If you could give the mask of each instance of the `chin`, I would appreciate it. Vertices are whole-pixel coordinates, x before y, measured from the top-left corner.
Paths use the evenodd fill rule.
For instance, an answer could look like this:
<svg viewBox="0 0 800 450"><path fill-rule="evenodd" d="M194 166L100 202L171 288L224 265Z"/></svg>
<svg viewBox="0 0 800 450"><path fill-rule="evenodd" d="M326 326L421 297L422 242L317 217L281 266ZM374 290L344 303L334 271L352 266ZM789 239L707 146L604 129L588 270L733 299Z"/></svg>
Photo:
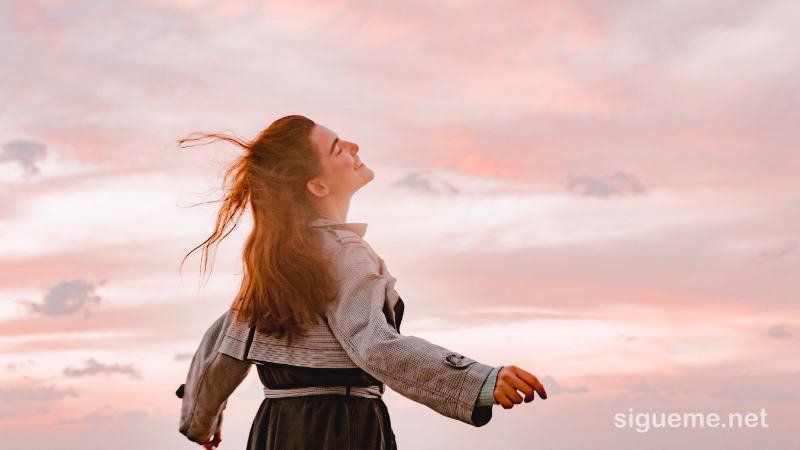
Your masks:
<svg viewBox="0 0 800 450"><path fill-rule="evenodd" d="M364 184L368 183L369 182L374 179L375 175L373 170L367 167L365 167L365 170L368 171L368 174L364 174L365 180Z"/></svg>

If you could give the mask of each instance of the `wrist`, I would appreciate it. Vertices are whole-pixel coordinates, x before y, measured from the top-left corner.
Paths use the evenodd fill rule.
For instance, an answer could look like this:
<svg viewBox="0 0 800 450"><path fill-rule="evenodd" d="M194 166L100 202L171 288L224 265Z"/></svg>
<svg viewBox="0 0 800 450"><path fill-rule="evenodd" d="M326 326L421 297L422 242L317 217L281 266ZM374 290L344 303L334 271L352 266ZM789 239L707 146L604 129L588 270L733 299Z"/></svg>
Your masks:
<svg viewBox="0 0 800 450"><path fill-rule="evenodd" d="M482 386L478 397L477 404L479 406L490 406L498 403L494 397L494 392L498 373L502 366L494 367L489 373Z"/></svg>

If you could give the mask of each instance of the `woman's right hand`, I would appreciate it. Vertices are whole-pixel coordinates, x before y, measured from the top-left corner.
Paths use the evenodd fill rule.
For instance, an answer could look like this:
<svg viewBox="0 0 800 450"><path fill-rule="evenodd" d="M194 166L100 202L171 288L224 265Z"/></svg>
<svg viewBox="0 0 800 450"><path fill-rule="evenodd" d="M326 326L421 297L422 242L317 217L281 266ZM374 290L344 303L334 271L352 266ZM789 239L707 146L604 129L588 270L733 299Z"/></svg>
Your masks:
<svg viewBox="0 0 800 450"><path fill-rule="evenodd" d="M534 392L537 392L542 399L548 398L546 392L540 381L533 375L524 370L513 365L508 365L501 368L497 375L497 379L494 391L494 397L497 402L502 405L504 409L511 409L513 405L521 403L523 399L516 390L518 390L526 394L524 399L526 403L534 400Z"/></svg>

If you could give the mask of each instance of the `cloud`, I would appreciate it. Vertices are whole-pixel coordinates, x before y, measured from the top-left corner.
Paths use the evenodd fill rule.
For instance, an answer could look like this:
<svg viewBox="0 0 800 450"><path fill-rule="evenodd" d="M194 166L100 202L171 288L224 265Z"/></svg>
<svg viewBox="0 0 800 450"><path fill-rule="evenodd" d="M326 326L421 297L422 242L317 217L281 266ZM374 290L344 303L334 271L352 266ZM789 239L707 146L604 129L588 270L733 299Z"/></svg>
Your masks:
<svg viewBox="0 0 800 450"><path fill-rule="evenodd" d="M64 389L60 389L53 386L43 387L38 387L23 386L19 387L0 387L0 403L32 402L57 400L68 396L77 397L77 395L72 388Z"/></svg>
<svg viewBox="0 0 800 450"><path fill-rule="evenodd" d="M780 339L788 338L792 336L792 332L791 328L784 324L777 324L770 327L767 331L767 335L773 338Z"/></svg>
<svg viewBox="0 0 800 450"><path fill-rule="evenodd" d="M618 333L616 339L616 340L620 341L629 342L637 340L637 336L633 335L627 335L622 333Z"/></svg>
<svg viewBox="0 0 800 450"><path fill-rule="evenodd" d="M611 175L603 178L586 175L575 176L571 175L567 186L569 190L585 196L606 197L613 195L624 195L628 194L633 195L644 193L645 189L642 183L633 175L618 171Z"/></svg>
<svg viewBox="0 0 800 450"><path fill-rule="evenodd" d="M184 361L191 360L193 356L193 353L187 352L182 352L174 355L174 361Z"/></svg>
<svg viewBox="0 0 800 450"><path fill-rule="evenodd" d="M2 152L0 152L0 163L8 161L18 163L27 175L33 175L39 173L39 168L36 164L47 157L46 145L38 142L22 139L16 139L2 144Z"/></svg>
<svg viewBox="0 0 800 450"><path fill-rule="evenodd" d="M68 267L71 273L83 274L88 273L119 281L126 281L174 270L176 254L185 253L188 243L176 243L175 239L167 236L161 236L154 238L134 238L131 233L126 233L126 239L111 241L98 241L88 237L78 245L52 245L46 240L58 238L52 229L45 233L22 233L28 240L39 239L47 246L47 251L32 253L0 253L0 284L5 288L29 289L32 285L46 285L53 282L54 275ZM86 227L92 230L98 230L111 224L98 221ZM24 192L28 198L36 198L40 193ZM62 186L54 186L55 190L66 189ZM55 227L63 230L63 223ZM118 178L124 178L124 174L119 174ZM133 219L140 216L135 215L129 217Z"/></svg>
<svg viewBox="0 0 800 450"><path fill-rule="evenodd" d="M3 426L3 442L2 446L3 450L58 449L105 450L112 447L116 450L165 449L191 448L195 446L177 431L178 426L174 408L165 411L154 408L125 409L117 400L113 405L105 405L89 409L83 409L63 412L67 417L55 417L45 424L27 424L20 421ZM223 436L223 448L240 448L245 446L248 430L231 421L227 426L228 432L227 439ZM237 405L231 405L226 412L235 409ZM113 410L116 405L120 410Z"/></svg>
<svg viewBox="0 0 800 450"><path fill-rule="evenodd" d="M77 377L90 376L102 374L109 375L117 373L127 375L133 378L141 378L141 374L139 370L135 368L132 364L124 365L115 364L111 365L101 363L93 359L89 359L85 361L87 367L74 369L70 367L65 368L63 372L65 376L72 377Z"/></svg>
<svg viewBox="0 0 800 450"><path fill-rule="evenodd" d="M584 385L572 386L565 386L559 383L551 376L547 374L547 376L542 377L540 381L543 385L548 395L548 399L551 394L572 393L583 393L588 392L588 388Z"/></svg>
<svg viewBox="0 0 800 450"><path fill-rule="evenodd" d="M7 363L5 367L7 372L14 372L18 370L23 368L30 367L36 364L34 360L29 357L27 360L14 363Z"/></svg>
<svg viewBox="0 0 800 450"><path fill-rule="evenodd" d="M389 186L395 188L407 189L428 194L435 194L454 195L459 194L459 190L449 182L445 180L437 178L428 171L411 172L393 183Z"/></svg>
<svg viewBox="0 0 800 450"><path fill-rule="evenodd" d="M525 322L533 320L572 320L597 318L591 313L585 312L577 313L562 311L555 308L551 309L512 305L513 306L501 306L492 307L472 307L462 306L458 308L445 310L435 315L429 326L436 330L455 329L462 329L466 327L477 327L497 325L508 325L515 322Z"/></svg>
<svg viewBox="0 0 800 450"><path fill-rule="evenodd" d="M761 260L774 259L779 259L796 252L798 248L798 242L794 240L787 240L774 246L762 250L756 257Z"/></svg>
<svg viewBox="0 0 800 450"><path fill-rule="evenodd" d="M79 418L73 418L59 419L56 423L67 425L80 424L82 423L92 425L110 424L117 423L128 423L144 421L149 418L149 413L144 410L135 410L113 411L108 406L96 410Z"/></svg>
<svg viewBox="0 0 800 450"><path fill-rule="evenodd" d="M19 200L21 196L17 195L21 192L20 191L16 191L12 193L10 190L5 192L0 192L0 219L11 219L17 211L21 203Z"/></svg>
<svg viewBox="0 0 800 450"><path fill-rule="evenodd" d="M83 310L87 317L89 314L89 305L98 304L102 299L94 293L95 285L83 279L74 279L60 282L50 289L41 303L25 302L21 303L27 304L32 312L45 315L68 315L76 313ZM105 280L98 283L102 284Z"/></svg>
<svg viewBox="0 0 800 450"><path fill-rule="evenodd" d="M786 403L790 405L796 405L800 397L797 390L800 385L800 372L796 371L785 373L753 373L749 371L745 373L729 374L715 386L708 386L707 390L709 397L729 399L744 402L756 399L762 402L769 402Z"/></svg>
<svg viewBox="0 0 800 450"><path fill-rule="evenodd" d="M42 386L39 380L33 380L29 379L23 383L19 383L6 386L0 386L0 418L13 417L30 410L36 410L40 412L47 412L52 404L66 397L78 397L77 393L71 388L60 388L53 386Z"/></svg>
<svg viewBox="0 0 800 450"><path fill-rule="evenodd" d="M15 355L21 358L36 354L48 354L54 352L78 352L82 355L94 355L96 351L104 352L111 351L148 349L160 352L164 350L164 341L176 344L174 351L168 351L167 358L173 358L175 353L193 349L207 328L229 305L224 303L204 302L187 299L181 300L128 305L110 305L87 318L67 320L58 316L30 316L0 320L0 354Z"/></svg>

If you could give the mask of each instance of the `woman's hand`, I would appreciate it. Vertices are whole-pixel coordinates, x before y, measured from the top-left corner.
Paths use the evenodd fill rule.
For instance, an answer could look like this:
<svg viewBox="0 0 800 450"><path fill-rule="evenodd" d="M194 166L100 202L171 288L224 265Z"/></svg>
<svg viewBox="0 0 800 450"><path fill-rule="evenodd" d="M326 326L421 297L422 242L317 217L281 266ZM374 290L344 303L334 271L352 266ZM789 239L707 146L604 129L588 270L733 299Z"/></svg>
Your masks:
<svg viewBox="0 0 800 450"><path fill-rule="evenodd" d="M217 429L217 430L213 436L212 439L201 444L207 450L214 450L220 444L221 440L221 429Z"/></svg>
<svg viewBox="0 0 800 450"><path fill-rule="evenodd" d="M494 391L494 397L497 402L502 405L504 409L511 409L513 405L521 403L523 399L517 392L517 389L525 394L525 402L527 403L535 399L534 392L538 392L539 396L543 399L547 398L546 392L543 386L535 376L513 365L509 365L502 367L497 376L497 380Z"/></svg>

